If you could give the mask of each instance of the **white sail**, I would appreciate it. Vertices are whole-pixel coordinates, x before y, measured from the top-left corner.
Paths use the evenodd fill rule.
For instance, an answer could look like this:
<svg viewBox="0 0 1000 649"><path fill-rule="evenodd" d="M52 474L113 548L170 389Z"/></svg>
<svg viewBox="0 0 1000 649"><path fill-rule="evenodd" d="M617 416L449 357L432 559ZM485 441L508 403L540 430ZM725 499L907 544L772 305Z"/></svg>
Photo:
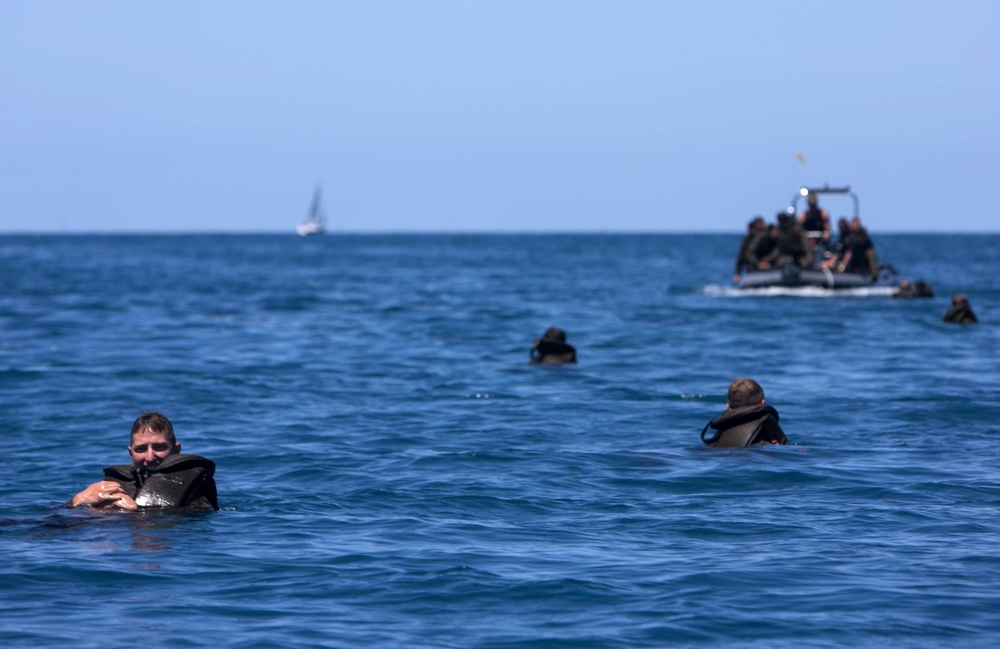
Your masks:
<svg viewBox="0 0 1000 649"><path fill-rule="evenodd" d="M321 188L317 186L306 220L297 226L298 235L305 236L325 233L325 214L322 207L321 194Z"/></svg>

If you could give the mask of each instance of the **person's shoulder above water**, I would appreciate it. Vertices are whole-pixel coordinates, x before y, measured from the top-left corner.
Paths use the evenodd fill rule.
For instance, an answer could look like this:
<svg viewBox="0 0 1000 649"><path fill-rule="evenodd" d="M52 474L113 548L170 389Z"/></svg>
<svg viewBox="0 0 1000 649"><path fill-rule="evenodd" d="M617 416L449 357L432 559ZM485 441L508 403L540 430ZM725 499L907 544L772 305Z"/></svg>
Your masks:
<svg viewBox="0 0 1000 649"><path fill-rule="evenodd" d="M718 448L727 447L744 447L764 443L783 445L789 444L787 438L778 423L779 415L776 409L765 403L764 391L756 381L747 377L741 377L731 383L728 390L726 411L709 422L701 431L701 439L707 445Z"/></svg>
<svg viewBox="0 0 1000 649"><path fill-rule="evenodd" d="M530 353L530 363L535 364L554 364L577 363L577 357L575 348L567 343L566 333L560 328L554 326L548 328L540 339L534 340Z"/></svg>
<svg viewBox="0 0 1000 649"><path fill-rule="evenodd" d="M942 317L942 321L949 323L960 324L974 324L978 323L978 319L972 309L968 297L963 294L955 294L952 298L951 306Z"/></svg>
<svg viewBox="0 0 1000 649"><path fill-rule="evenodd" d="M72 507L84 506L132 510L142 507L180 507L219 510L216 485L214 479L215 463L200 456L180 453L181 444L176 441L172 425L162 413L148 411L141 414L133 424L128 451L133 464L107 467L104 471L105 479L91 485L74 496L70 503Z"/></svg>

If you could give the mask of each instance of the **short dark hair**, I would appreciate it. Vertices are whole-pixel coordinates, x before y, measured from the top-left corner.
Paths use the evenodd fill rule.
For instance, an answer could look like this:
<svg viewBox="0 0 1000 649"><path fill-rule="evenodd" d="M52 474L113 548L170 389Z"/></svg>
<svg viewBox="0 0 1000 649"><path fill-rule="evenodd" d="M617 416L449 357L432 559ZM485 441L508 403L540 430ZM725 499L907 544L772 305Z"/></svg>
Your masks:
<svg viewBox="0 0 1000 649"><path fill-rule="evenodd" d="M735 408L758 405L764 400L764 392L761 386L753 379L746 377L741 377L733 381L728 388L728 395L727 399L729 408Z"/></svg>
<svg viewBox="0 0 1000 649"><path fill-rule="evenodd" d="M567 337L565 332L561 329L559 327L551 326L543 334L542 340L550 342L566 343Z"/></svg>
<svg viewBox="0 0 1000 649"><path fill-rule="evenodd" d="M158 412L152 411L144 411L140 415L134 422L131 430L130 443L132 438L139 432L145 430L164 434L168 442L173 445L177 444L172 424L166 416Z"/></svg>

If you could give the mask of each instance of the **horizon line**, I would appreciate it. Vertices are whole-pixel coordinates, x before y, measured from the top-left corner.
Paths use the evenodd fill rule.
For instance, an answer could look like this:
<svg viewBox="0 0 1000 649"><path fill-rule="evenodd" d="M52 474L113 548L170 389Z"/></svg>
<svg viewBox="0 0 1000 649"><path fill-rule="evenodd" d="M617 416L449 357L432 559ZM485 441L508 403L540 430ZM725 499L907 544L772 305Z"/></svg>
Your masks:
<svg viewBox="0 0 1000 649"><path fill-rule="evenodd" d="M481 235L492 236L638 236L661 235L700 236L715 235L742 235L746 233L745 228L734 230L623 230L601 229L579 230L431 230L329 230L319 237L391 235L420 236L477 236ZM262 230L169 230L165 229L133 230L84 230L68 229L64 230L0 230L0 236L160 236L194 236L205 235L218 236L222 235L241 236L283 235L300 238L318 238L314 236L302 237L293 230L276 229ZM1000 235L1000 230L881 230L868 228L869 232L898 235L941 235L948 236L971 235Z"/></svg>

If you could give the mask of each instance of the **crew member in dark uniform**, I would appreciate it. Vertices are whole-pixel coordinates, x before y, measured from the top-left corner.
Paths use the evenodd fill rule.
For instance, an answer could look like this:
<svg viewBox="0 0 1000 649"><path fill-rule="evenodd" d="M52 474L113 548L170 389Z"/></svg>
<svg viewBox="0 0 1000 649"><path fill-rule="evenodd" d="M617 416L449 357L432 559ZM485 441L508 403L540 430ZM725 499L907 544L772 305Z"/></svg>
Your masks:
<svg viewBox="0 0 1000 649"><path fill-rule="evenodd" d="M179 507L210 510L218 510L217 488L214 479L215 463L201 456L180 454L181 444L176 440L172 425L165 416L157 412L144 412L134 421L128 450L133 464L113 466L104 469L105 479L93 484L74 496L70 503L73 508L83 505L99 508L115 508L133 510L143 507Z"/></svg>
<svg viewBox="0 0 1000 649"><path fill-rule="evenodd" d="M756 234L749 244L746 261L749 270L765 270L770 269L778 254L777 244L778 228L774 223L766 226L765 230Z"/></svg>
<svg viewBox="0 0 1000 649"><path fill-rule="evenodd" d="M854 217L849 224L850 230L849 247L835 269L840 272L869 273L874 280L878 277L878 264L876 251L866 230L858 217Z"/></svg>
<svg viewBox="0 0 1000 649"><path fill-rule="evenodd" d="M955 294L952 298L951 306L945 313L942 318L943 322L958 324L978 324L978 319L972 310L968 297L963 294Z"/></svg>
<svg viewBox="0 0 1000 649"><path fill-rule="evenodd" d="M749 261L750 247L758 234L764 231L766 227L764 220L761 216L757 216L750 221L747 227L747 232L742 239L740 249L737 258L733 278L733 283L739 283L744 269L752 271L756 269Z"/></svg>
<svg viewBox="0 0 1000 649"><path fill-rule="evenodd" d="M765 404L764 393L760 385L751 378L743 377L735 380L729 385L726 412L709 422L701 432L701 438L704 443L713 447L745 447L762 443L781 445L788 445L788 440L778 423L779 417L778 412L771 406Z"/></svg>
<svg viewBox="0 0 1000 649"><path fill-rule="evenodd" d="M843 260L851 246L851 236L850 225L846 218L842 217L838 219L838 237L836 242L828 252L826 257L821 261L821 267L833 270L837 269L839 265Z"/></svg>
<svg viewBox="0 0 1000 649"><path fill-rule="evenodd" d="M778 256L774 265L778 267L782 267L792 263L802 268L810 268L812 261L812 253L805 234L793 216L783 213L778 213L778 235L777 240Z"/></svg>
<svg viewBox="0 0 1000 649"><path fill-rule="evenodd" d="M530 354L530 363L535 364L554 364L577 363L576 351L574 347L566 343L566 334L562 329L553 326L548 328L540 339L534 341Z"/></svg>
<svg viewBox="0 0 1000 649"><path fill-rule="evenodd" d="M819 233L816 237L825 248L831 237L831 230L829 214L826 210L820 208L817 203L817 198L815 194L809 194L807 199L808 207L799 217L800 224L810 238L813 237L813 233Z"/></svg>

